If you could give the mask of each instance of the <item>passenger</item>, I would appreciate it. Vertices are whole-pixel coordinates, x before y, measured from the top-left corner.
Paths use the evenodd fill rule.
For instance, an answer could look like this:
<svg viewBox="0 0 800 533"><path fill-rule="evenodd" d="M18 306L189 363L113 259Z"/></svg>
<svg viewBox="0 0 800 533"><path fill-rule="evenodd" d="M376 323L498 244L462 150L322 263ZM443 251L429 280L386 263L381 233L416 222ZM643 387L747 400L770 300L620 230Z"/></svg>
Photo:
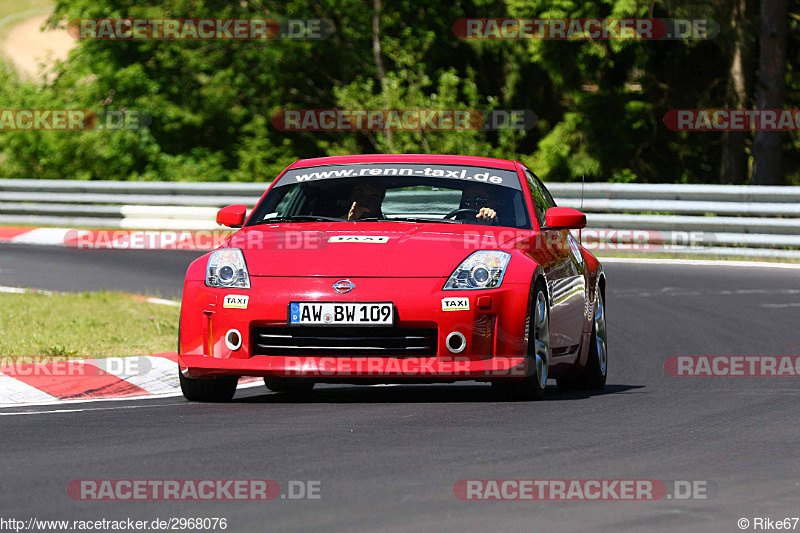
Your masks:
<svg viewBox="0 0 800 533"><path fill-rule="evenodd" d="M348 213L340 217L349 220L356 220L369 217L382 217L381 206L383 200L386 192L384 188L374 184L364 181L360 181L355 186L348 199L349 209Z"/></svg>

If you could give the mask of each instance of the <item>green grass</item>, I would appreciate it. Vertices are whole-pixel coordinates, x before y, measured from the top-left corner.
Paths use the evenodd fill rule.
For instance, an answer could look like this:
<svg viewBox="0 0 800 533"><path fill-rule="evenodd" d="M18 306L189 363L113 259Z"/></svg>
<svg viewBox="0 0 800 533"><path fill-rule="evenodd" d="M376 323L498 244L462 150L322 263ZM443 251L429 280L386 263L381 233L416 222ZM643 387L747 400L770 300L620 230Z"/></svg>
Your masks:
<svg viewBox="0 0 800 533"><path fill-rule="evenodd" d="M146 302L124 293L110 292L67 293L44 294L31 292L20 294L0 293L0 356L49 356L67 358L125 356L175 351L177 343L179 308Z"/></svg>

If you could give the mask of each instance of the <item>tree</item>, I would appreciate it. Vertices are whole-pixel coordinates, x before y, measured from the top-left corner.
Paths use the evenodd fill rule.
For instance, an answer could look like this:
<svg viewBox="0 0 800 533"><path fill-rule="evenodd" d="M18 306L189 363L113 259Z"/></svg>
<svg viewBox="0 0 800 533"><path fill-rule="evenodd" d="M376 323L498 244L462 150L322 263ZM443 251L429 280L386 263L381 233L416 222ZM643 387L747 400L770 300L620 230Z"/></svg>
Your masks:
<svg viewBox="0 0 800 533"><path fill-rule="evenodd" d="M782 109L784 105L787 32L787 0L761 0L759 38L760 44L757 98L758 109ZM776 185L784 183L781 171L782 145L782 132L756 131L753 150L754 156L754 185Z"/></svg>
<svg viewBox="0 0 800 533"><path fill-rule="evenodd" d="M751 21L753 14L746 0L731 0L729 49L727 53L729 57L729 74L726 89L726 108L731 109L746 109L751 107L752 73L753 66L752 57ZM748 179L748 155L746 149L746 142L750 134L744 131L724 131L722 135L722 158L719 178L720 183L744 184Z"/></svg>

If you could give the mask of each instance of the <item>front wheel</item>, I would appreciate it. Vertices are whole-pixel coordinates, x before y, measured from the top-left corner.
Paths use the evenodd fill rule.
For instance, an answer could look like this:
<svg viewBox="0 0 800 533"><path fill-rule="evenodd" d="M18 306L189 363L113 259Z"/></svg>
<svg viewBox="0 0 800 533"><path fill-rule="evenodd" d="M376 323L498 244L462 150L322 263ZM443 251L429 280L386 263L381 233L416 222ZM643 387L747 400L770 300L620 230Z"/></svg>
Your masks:
<svg viewBox="0 0 800 533"><path fill-rule="evenodd" d="M228 402L233 398L238 384L238 378L216 378L200 379L185 377L179 368L179 379L182 392L185 398L190 401L209 402Z"/></svg>
<svg viewBox="0 0 800 533"><path fill-rule="evenodd" d="M548 377L548 366L550 358L549 309L544 283L539 280L532 291L531 309L526 320L525 335L528 345L528 354L527 358L528 374L524 379L512 381L499 381L491 383L500 400L513 401L541 400L544 394Z"/></svg>

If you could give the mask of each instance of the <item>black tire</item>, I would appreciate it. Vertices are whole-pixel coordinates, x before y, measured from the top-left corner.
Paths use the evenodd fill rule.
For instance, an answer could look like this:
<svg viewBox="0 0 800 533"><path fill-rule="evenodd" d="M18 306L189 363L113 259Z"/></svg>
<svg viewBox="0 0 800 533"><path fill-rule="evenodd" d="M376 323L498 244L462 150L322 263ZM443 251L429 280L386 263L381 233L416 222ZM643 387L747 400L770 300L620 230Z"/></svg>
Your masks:
<svg viewBox="0 0 800 533"><path fill-rule="evenodd" d="M279 392L297 394L307 394L311 392L314 387L315 383L311 380L300 378L268 377L264 377L265 386L270 390L274 392Z"/></svg>
<svg viewBox="0 0 800 533"><path fill-rule="evenodd" d="M528 354L528 374L524 379L509 381L492 381L492 388L498 400L503 401L530 401L541 400L545 394L547 375L547 366L549 362L549 314L550 310L544 283L540 280L536 282L531 292L530 303L530 311L527 318L529 331ZM536 347L535 338L538 315L536 309L542 301L545 314L544 328L547 336L544 342L546 347L543 368L544 380L540 379L539 372L537 368Z"/></svg>
<svg viewBox="0 0 800 533"><path fill-rule="evenodd" d="M179 379L182 392L185 398L190 401L209 402L228 402L233 398L238 384L238 378L218 378L198 379L185 377L179 368Z"/></svg>

